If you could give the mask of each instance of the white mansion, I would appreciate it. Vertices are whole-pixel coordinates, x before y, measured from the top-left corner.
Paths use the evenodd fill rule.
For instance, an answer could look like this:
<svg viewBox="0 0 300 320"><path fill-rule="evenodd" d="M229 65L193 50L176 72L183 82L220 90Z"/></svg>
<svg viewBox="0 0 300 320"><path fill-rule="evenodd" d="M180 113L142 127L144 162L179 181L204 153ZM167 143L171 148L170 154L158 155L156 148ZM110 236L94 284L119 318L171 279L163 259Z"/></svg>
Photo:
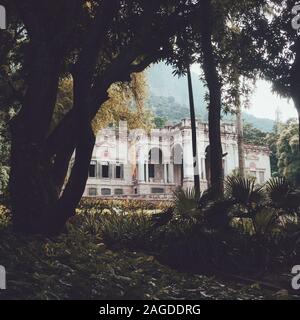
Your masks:
<svg viewBox="0 0 300 320"><path fill-rule="evenodd" d="M102 130L98 133L89 172L89 176L84 195L88 197L104 197L157 198L169 198L174 190L179 186L186 188L193 186L194 178L194 171L192 151L191 127L190 120L183 120L179 124L166 126L165 128L152 130L150 134L140 130L134 130L128 131L126 122L121 122L117 128L113 127ZM258 183L263 183L271 177L270 160L270 152L267 147L245 146L245 163L246 173L256 177ZM238 169L238 152L236 128L234 123L222 123L222 143L224 156L223 161L224 176L231 174ZM202 190L207 188L210 180L208 124L198 120L197 125L198 170L200 177Z"/></svg>

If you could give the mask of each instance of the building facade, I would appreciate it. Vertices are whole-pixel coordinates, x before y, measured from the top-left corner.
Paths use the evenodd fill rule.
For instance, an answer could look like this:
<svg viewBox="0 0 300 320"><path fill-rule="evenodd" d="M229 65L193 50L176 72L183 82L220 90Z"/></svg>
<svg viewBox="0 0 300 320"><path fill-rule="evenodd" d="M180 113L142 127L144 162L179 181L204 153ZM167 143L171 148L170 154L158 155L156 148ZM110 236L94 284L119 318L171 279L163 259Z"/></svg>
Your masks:
<svg viewBox="0 0 300 320"><path fill-rule="evenodd" d="M197 120L197 144L198 162L194 161L192 150L191 127L190 120L182 120L178 125L168 125L162 129L153 129L150 134L140 130L134 130L128 131L126 122L121 122L117 128L108 128L100 131L97 136L84 197L98 197L164 199L172 197L173 191L178 187L188 188L194 185L194 171L199 173L202 191L210 185L210 173L208 124ZM256 177L258 183L262 184L271 177L270 158L270 152L267 147L245 146L245 166L246 174ZM222 123L221 130L222 134L223 160L223 167L224 177L233 173L238 169L238 149L235 123Z"/></svg>

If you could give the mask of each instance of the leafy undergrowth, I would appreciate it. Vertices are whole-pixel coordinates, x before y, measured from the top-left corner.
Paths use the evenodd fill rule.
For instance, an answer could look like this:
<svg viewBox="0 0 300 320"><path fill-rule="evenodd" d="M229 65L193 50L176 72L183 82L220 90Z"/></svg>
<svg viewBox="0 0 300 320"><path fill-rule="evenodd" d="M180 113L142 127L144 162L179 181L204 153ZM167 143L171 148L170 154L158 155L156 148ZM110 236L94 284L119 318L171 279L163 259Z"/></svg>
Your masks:
<svg viewBox="0 0 300 320"><path fill-rule="evenodd" d="M11 229L7 212L2 208L0 215L0 265L5 266L7 273L7 290L0 291L0 299L264 299L270 298L270 294L255 286L250 287L226 282L222 283L213 278L203 276L183 274L175 271L158 263L154 257L135 252L125 250L111 251L104 245L100 236L88 234L73 224L69 226L69 233L54 239L44 239L36 237L23 237L14 235Z"/></svg>

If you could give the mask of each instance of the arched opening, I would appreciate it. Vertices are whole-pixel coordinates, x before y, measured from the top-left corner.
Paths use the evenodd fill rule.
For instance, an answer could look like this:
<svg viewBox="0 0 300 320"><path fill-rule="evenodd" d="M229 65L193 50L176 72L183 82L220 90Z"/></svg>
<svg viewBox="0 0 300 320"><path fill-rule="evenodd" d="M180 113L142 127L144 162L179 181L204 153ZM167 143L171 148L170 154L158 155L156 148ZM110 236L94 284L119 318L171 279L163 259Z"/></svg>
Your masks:
<svg viewBox="0 0 300 320"><path fill-rule="evenodd" d="M149 181L152 182L163 182L164 178L163 154L160 148L154 148L149 151L148 160L148 173Z"/></svg>

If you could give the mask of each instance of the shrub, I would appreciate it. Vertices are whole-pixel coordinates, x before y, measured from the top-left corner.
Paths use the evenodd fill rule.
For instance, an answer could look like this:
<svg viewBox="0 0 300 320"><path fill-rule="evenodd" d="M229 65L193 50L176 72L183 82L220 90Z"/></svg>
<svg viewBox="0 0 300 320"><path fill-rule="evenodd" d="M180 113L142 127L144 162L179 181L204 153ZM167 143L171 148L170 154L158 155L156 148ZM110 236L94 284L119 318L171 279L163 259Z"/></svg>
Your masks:
<svg viewBox="0 0 300 320"><path fill-rule="evenodd" d="M152 221L149 216L141 214L118 214L115 213L111 214L106 214L102 216L101 223L101 232L104 242L109 245L127 246L131 248L140 248L144 247L148 237L153 225Z"/></svg>

